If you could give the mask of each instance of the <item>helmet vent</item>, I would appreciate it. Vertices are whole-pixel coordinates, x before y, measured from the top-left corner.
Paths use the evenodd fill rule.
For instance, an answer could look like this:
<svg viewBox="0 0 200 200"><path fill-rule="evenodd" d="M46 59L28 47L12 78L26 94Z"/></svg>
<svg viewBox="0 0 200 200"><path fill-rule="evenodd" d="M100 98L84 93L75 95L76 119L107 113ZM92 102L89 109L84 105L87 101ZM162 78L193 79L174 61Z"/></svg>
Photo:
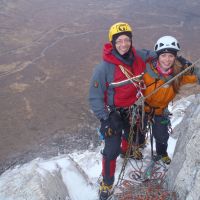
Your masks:
<svg viewBox="0 0 200 200"><path fill-rule="evenodd" d="M162 43L159 44L160 48L161 47L165 45Z"/></svg>

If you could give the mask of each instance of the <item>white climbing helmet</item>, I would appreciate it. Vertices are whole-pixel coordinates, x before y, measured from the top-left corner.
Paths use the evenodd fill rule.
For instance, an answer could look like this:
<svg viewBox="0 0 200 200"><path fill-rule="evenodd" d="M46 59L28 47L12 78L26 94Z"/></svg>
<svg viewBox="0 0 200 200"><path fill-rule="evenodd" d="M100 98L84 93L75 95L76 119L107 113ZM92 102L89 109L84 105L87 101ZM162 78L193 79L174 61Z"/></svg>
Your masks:
<svg viewBox="0 0 200 200"><path fill-rule="evenodd" d="M164 36L160 38L159 38L156 43L154 47L154 49L157 53L159 55L163 53L167 52L175 54L179 51L180 51L180 47L179 42L176 40L177 39L171 36Z"/></svg>

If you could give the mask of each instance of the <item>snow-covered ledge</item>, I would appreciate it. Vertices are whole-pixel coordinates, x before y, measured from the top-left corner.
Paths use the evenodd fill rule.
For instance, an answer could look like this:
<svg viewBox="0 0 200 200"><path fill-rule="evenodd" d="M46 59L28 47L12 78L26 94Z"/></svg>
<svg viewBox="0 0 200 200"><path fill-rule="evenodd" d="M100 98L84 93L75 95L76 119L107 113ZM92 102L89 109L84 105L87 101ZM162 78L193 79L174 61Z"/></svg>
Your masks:
<svg viewBox="0 0 200 200"><path fill-rule="evenodd" d="M72 154L64 155L60 155L47 160L40 158L34 160L26 164L19 166L17 166L13 169L8 170L0 176L0 200L73 200L94 200L98 198L98 193L97 188L95 184L101 172L101 162L99 162L101 159L100 149L96 152L92 152L88 151L82 152L75 152Z"/></svg>
<svg viewBox="0 0 200 200"><path fill-rule="evenodd" d="M56 164L49 166L47 171L44 167L46 166L42 167L37 164L42 162L37 159L29 163L24 165L16 168L10 171L10 169L2 175L2 179L6 179L0 184L0 199L5 199L20 200L25 199L34 200L38 199L39 200L46 200L51 199L58 200L56 199L65 200L68 192L65 184L62 179L61 171L59 165Z"/></svg>

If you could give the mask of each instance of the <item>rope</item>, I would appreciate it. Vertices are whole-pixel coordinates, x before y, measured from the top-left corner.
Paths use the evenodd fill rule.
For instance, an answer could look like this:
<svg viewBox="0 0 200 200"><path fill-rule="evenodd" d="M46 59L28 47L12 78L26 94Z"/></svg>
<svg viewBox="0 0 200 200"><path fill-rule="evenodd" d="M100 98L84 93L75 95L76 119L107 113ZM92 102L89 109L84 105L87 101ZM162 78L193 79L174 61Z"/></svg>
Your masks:
<svg viewBox="0 0 200 200"><path fill-rule="evenodd" d="M167 85L182 75L186 72L193 68L199 61L200 63L200 58L197 60L191 65L185 69L169 80L157 88L146 96L145 97L143 96L139 97L141 98L137 100L139 101L135 104L139 104L137 103L141 104L140 101L143 101L151 96L155 93L161 88Z"/></svg>
<svg viewBox="0 0 200 200"><path fill-rule="evenodd" d="M124 176L126 166L128 162L128 159L130 155L132 147L133 142L134 128L135 124L136 126L137 120L137 115L136 117L137 107L135 106L133 106L132 110L131 121L132 119L130 130L128 141L128 149L125 156L122 166L118 179L118 180L115 186L114 185L114 189L117 185L118 187L118 185L123 178Z"/></svg>
<svg viewBox="0 0 200 200"><path fill-rule="evenodd" d="M139 100L142 96L143 97L142 89L143 90L147 89L146 88L146 87L143 80L138 78L138 81L137 79L137 75L134 80L133 82L132 78L134 77L133 73L121 65L119 65L119 67L122 72L132 84L136 87L137 91L137 95L136 95ZM144 127L144 101L140 102L140 106L142 107L141 111L142 109L142 118L141 122L142 126L142 130ZM140 74L142 75L145 73ZM138 84L135 83L137 82Z"/></svg>
<svg viewBox="0 0 200 200"><path fill-rule="evenodd" d="M138 98L144 95L142 93L141 91L145 89L146 89L146 87L143 80L141 78L144 73L142 73L138 76L134 76L135 75L133 73L121 65L118 65L120 69L122 72L132 84L136 87L138 94L136 95ZM133 76L134 77L134 81L133 78ZM137 81L137 85L136 83Z"/></svg>
<svg viewBox="0 0 200 200"><path fill-rule="evenodd" d="M132 106L131 121L131 125L128 140L128 149L125 156L119 176L116 184L113 189L114 192L115 186L116 188L119 184L121 180L123 180L124 175L125 173L125 169L129 159L129 155L130 156L133 144L133 137L135 133L134 128L136 124L137 128L138 129L139 129L138 125L140 116L140 106L138 105L134 105ZM138 80L136 79L132 80L133 76L134 76L132 72L125 68L121 65L119 65L119 67L122 72L127 78L136 88L138 93L136 94L141 97L143 96L142 91L144 89L145 89L143 80L138 78ZM143 123L143 118L142 120L142 125ZM143 124L142 127L143 129ZM136 150L135 148L134 151Z"/></svg>
<svg viewBox="0 0 200 200"><path fill-rule="evenodd" d="M117 182L113 188L112 192L113 190L113 193L115 189L119 184L121 180L122 182L124 175L126 166L128 162L128 159L131 153L133 142L133 137L135 133L134 128L137 122L138 118L137 114L135 113L139 114L139 109L138 111L139 106L133 105L131 108L131 125L128 140L128 149L125 156L122 166ZM121 65L119 65L119 69L120 68L122 72L127 78L136 88L138 93L137 94L138 98L142 96L143 96L142 91L144 89L146 89L146 87L144 87L144 82L141 78L143 74L137 75L139 76L134 76L132 72L125 68ZM100 180L101 174L97 181L98 183ZM120 81L119 83L121 83Z"/></svg>
<svg viewBox="0 0 200 200"><path fill-rule="evenodd" d="M200 63L200 58L197 60L191 65L185 69L169 80L160 86L158 87L146 96L141 95L135 103L135 105L139 105L137 106L141 105L142 109L142 130L144 126L143 122L144 120L145 111L144 113L144 108L145 100L151 96L155 93L161 88L167 85L182 75L186 72L190 70L195 67L195 66L199 61Z"/></svg>

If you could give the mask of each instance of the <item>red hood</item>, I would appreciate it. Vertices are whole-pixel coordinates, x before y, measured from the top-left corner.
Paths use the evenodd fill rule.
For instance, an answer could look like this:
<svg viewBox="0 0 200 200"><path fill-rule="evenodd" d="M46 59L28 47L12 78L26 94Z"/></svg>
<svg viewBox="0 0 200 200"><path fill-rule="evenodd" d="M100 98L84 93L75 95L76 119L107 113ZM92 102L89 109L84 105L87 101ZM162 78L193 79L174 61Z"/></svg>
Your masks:
<svg viewBox="0 0 200 200"><path fill-rule="evenodd" d="M121 61L115 57L112 53L113 48L111 43L107 43L104 45L103 52L103 59L106 61L117 65L122 64L123 64L122 61ZM132 48L133 54L136 55L136 51L135 48Z"/></svg>

